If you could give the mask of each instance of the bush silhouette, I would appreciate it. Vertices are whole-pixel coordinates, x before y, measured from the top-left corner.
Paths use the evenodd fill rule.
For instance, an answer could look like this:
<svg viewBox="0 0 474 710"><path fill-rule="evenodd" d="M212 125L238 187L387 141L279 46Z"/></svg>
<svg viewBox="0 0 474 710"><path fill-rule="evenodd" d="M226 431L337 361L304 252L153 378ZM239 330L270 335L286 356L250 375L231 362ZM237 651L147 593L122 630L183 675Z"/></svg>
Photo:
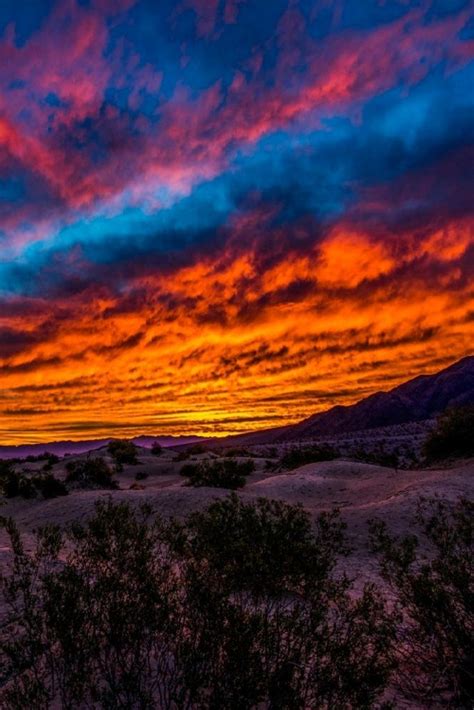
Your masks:
<svg viewBox="0 0 474 710"><path fill-rule="evenodd" d="M38 492L34 484L33 479L22 473L18 473L12 469L2 476L1 486L3 494L8 498L21 497L26 499L30 499L36 497Z"/></svg>
<svg viewBox="0 0 474 710"><path fill-rule="evenodd" d="M149 477L149 475L147 471L138 471L135 476L135 480L139 481L140 480L144 480Z"/></svg>
<svg viewBox="0 0 474 710"><path fill-rule="evenodd" d="M458 408L453 408L448 410L438 418L436 426L428 436L425 443L424 452L428 460L436 460L451 457L474 456L474 405Z"/></svg>
<svg viewBox="0 0 474 710"><path fill-rule="evenodd" d="M45 462L41 469L45 472L50 472L54 465L58 463L60 459L56 454L45 451L41 454L37 455L29 455L25 457L24 461L27 463Z"/></svg>
<svg viewBox="0 0 474 710"><path fill-rule="evenodd" d="M362 448L354 451L354 459L366 463L374 465L382 466L382 467L398 469L400 465L399 457L396 452L388 452L383 449L373 450L365 450Z"/></svg>
<svg viewBox="0 0 474 710"><path fill-rule="evenodd" d="M119 439L110 441L107 448L109 453L114 460L118 468L121 469L124 464L133 465L138 464L137 455L137 447L132 441Z"/></svg>
<svg viewBox="0 0 474 710"><path fill-rule="evenodd" d="M14 465L14 461L6 460L0 462L0 489L7 498L22 497L27 499L36 497L39 492L45 499L67 494L66 486L49 472L45 472L29 477L23 472L16 472Z"/></svg>
<svg viewBox="0 0 474 710"><path fill-rule="evenodd" d="M188 445L177 453L175 461L179 462L187 460L192 456L197 456L206 453L206 450L203 445L199 444L193 445Z"/></svg>
<svg viewBox="0 0 474 710"><path fill-rule="evenodd" d="M33 478L33 483L45 499L49 499L69 494L67 488L63 482L57 479L51 474L47 473L47 474L37 476Z"/></svg>
<svg viewBox="0 0 474 710"><path fill-rule="evenodd" d="M472 708L474 701L474 570L473 563L474 523L474 502L462 499L452 505L438 499L420 501L416 522L429 545L427 554L421 555L419 538L413 535L398 539L388 534L385 524L379 520L372 522L372 544L381 557L381 573L394 591L403 615L403 622L399 630L399 650L401 665L401 684L406 693L423 702L439 703L458 708Z"/></svg>
<svg viewBox="0 0 474 710"><path fill-rule="evenodd" d="M332 460L337 457L337 452L332 448L328 446L303 446L299 447L294 447L284 453L280 462L283 468L290 470L309 463Z"/></svg>
<svg viewBox="0 0 474 710"><path fill-rule="evenodd" d="M67 462L66 467L67 472L66 482L82 488L117 488L117 484L112 478L113 472L102 457L93 457L85 459Z"/></svg>
<svg viewBox="0 0 474 710"><path fill-rule="evenodd" d="M0 486L4 487L3 486L4 482L9 478L9 476L15 472L15 467L16 460L5 459L5 460L0 459Z"/></svg>
<svg viewBox="0 0 474 710"><path fill-rule="evenodd" d="M386 685L393 663L393 620L373 588L366 588L358 599L349 593L349 581L332 573L341 543L341 527L336 517L320 520L314 537L303 510L272 504L257 503L254 511L232 498L183 524L152 519L148 508L133 510L125 504L97 503L95 515L84 525L75 525L63 534L57 526L47 526L38 533L36 549L27 553L14 523L5 521L15 555L12 570L3 580L3 591L16 633L6 642L1 639L0 704L7 710L26 707L177 708L359 708L374 707ZM242 543L226 553L230 532L223 541L219 535L225 521L235 525ZM284 565L272 585L268 559L262 574L261 561L274 550ZM290 560L292 544L317 562L317 574L304 561ZM236 573L245 547L249 556L241 582Z"/></svg>
<svg viewBox="0 0 474 710"><path fill-rule="evenodd" d="M240 488L244 486L248 475L254 471L255 465L253 460L243 461L237 461L233 459L225 459L217 461L204 461L196 464L192 463L185 464L181 469L180 474L188 479L188 485L196 487L200 487L204 486L234 489Z"/></svg>
<svg viewBox="0 0 474 710"><path fill-rule="evenodd" d="M314 530L308 515L301 506L291 505L278 501L261 498L254 503L243 503L235 493L223 500L212 503L206 511L192 514L188 520L187 531L190 558L197 560L205 560L210 574L218 574L225 580L231 591L252 591L257 594L296 593L304 584L317 584L321 578L327 578L336 560L336 554L341 555L348 551L344 538L345 527L341 522L337 512L320 515Z"/></svg>
<svg viewBox="0 0 474 710"><path fill-rule="evenodd" d="M227 449L223 452L223 456L230 458L242 457L249 458L252 456L252 453L245 449L241 448L231 448Z"/></svg>
<svg viewBox="0 0 474 710"><path fill-rule="evenodd" d="M151 451L152 455L159 456L163 453L163 447L158 443L160 442L154 442L151 448Z"/></svg>

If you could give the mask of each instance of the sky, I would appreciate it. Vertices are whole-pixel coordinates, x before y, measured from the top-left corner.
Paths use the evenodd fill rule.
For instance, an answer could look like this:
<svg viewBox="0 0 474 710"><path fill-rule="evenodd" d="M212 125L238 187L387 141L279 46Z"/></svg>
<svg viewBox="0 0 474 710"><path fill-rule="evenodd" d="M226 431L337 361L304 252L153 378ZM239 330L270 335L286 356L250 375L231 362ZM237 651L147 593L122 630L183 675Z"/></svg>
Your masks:
<svg viewBox="0 0 474 710"><path fill-rule="evenodd" d="M461 0L36 0L1 0L0 11L0 444L116 436L184 434L220 435L286 424L337 404L347 404L423 373L436 371L473 351L474 319L474 5Z"/></svg>

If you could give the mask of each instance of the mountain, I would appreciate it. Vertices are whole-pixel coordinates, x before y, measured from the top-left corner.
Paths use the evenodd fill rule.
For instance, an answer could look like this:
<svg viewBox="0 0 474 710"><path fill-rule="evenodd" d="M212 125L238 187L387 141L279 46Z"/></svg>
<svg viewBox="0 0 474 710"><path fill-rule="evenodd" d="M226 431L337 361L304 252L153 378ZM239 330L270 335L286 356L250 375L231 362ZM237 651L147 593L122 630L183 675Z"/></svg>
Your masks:
<svg viewBox="0 0 474 710"><path fill-rule="evenodd" d="M378 392L352 405L346 406L336 406L327 411L315 414L296 424L219 440L220 444L233 442L243 444L276 443L280 442L329 436L432 419L451 406L461 406L467 404L474 404L474 356L468 356L435 374L419 376L387 392Z"/></svg>
<svg viewBox="0 0 474 710"><path fill-rule="evenodd" d="M206 439L197 436L157 437L139 436L132 439L136 444L148 448L157 440L164 447L181 446L201 442L209 447L235 445L267 444L323 437L432 419L449 407L474 403L474 356L468 356L435 374L419 376L387 392L378 392L352 405L346 406L336 406L327 411L315 414L296 424L277 428L220 438ZM103 447L110 439L77 442L69 441L17 446L0 446L0 458L21 457L40 454L46 451L60 455L81 453Z"/></svg>
<svg viewBox="0 0 474 710"><path fill-rule="evenodd" d="M335 434L342 431L349 432L431 419L450 407L474 403L474 355L465 358L436 374L419 376L387 392L378 392L351 406L337 406L326 412L316 414L301 422L292 428L301 436L309 436Z"/></svg>
<svg viewBox="0 0 474 710"><path fill-rule="evenodd" d="M0 459L13 458L21 458L30 455L39 455L45 452L53 453L59 456L79 454L95 450L107 445L111 440L111 438L104 439L77 441L64 441L52 442L41 444L29 444L14 446L0 446ZM150 448L156 441L164 447L169 447L196 443L202 440L199 436L165 436L161 437L137 436L132 439L137 445L146 448Z"/></svg>

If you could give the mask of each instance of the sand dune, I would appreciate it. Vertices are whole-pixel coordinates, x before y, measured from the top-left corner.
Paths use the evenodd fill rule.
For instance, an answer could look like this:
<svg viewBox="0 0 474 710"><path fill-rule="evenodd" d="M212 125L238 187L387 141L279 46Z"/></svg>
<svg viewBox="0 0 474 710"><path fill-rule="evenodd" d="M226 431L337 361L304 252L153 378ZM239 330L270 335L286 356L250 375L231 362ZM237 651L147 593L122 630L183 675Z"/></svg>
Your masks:
<svg viewBox="0 0 474 710"><path fill-rule="evenodd" d="M397 470L346 460L308 464L290 472L269 473L265 471L264 460L256 459L256 472L249 477L247 485L238 494L247 500L264 497L300 504L314 517L321 511L339 508L348 528L347 533L354 550L350 564L351 572L364 572L367 568L368 557L367 538L367 520L377 516L381 516L395 533L409 532L419 496L440 496L446 499L454 499L462 495L472 497L474 485L474 460L466 461L452 467L422 470ZM84 520L92 513L96 501L110 497L115 501L126 501L134 505L149 503L155 512L162 515L183 518L193 511L203 508L213 500L227 496L229 491L213 488L193 488L185 486L179 472L182 464L176 461L176 455L171 451L157 458L142 450L140 466L126 466L124 471L116 476L121 490L77 490L64 497L47 500L24 500L20 498L5 500L1 510L1 515L13 517L28 540L35 528L48 523L55 523L64 526L73 521ZM3 533L0 539L0 559L8 557L8 542ZM138 482L135 478L138 471L146 471L149 477ZM55 475L60 478L64 475L63 464L55 466Z"/></svg>

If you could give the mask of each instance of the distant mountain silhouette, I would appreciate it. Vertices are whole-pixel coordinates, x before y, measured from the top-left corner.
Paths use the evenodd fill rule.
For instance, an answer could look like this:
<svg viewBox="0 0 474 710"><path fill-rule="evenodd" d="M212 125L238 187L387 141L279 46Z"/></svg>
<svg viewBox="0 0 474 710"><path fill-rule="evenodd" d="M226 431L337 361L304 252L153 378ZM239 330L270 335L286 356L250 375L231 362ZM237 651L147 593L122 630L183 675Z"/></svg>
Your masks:
<svg viewBox="0 0 474 710"><path fill-rule="evenodd" d="M433 375L422 375L387 392L378 392L351 406L337 406L326 412L316 414L294 426L293 430L301 436L308 436L332 434L400 424L430 419L438 415L449 407L474 403L474 356L470 356Z"/></svg>
<svg viewBox="0 0 474 710"><path fill-rule="evenodd" d="M113 439L109 438L104 439L77 441L64 441L52 442L41 444L29 444L14 446L0 446L0 459L13 458L21 458L30 455L39 455L45 452L53 453L59 456L70 455L76 455L101 448L107 445ZM201 437L195 436L160 436L155 437L145 436L138 436L131 439L138 445L150 449L154 442L158 442L164 447L169 447L194 443L201 441Z"/></svg>
<svg viewBox="0 0 474 710"><path fill-rule="evenodd" d="M329 436L432 419L450 407L474 403L474 356L468 356L436 374L419 376L387 392L378 392L352 405L346 406L336 406L327 411L315 414L297 424L273 429L230 437L219 443L231 442L245 444L272 443Z"/></svg>

